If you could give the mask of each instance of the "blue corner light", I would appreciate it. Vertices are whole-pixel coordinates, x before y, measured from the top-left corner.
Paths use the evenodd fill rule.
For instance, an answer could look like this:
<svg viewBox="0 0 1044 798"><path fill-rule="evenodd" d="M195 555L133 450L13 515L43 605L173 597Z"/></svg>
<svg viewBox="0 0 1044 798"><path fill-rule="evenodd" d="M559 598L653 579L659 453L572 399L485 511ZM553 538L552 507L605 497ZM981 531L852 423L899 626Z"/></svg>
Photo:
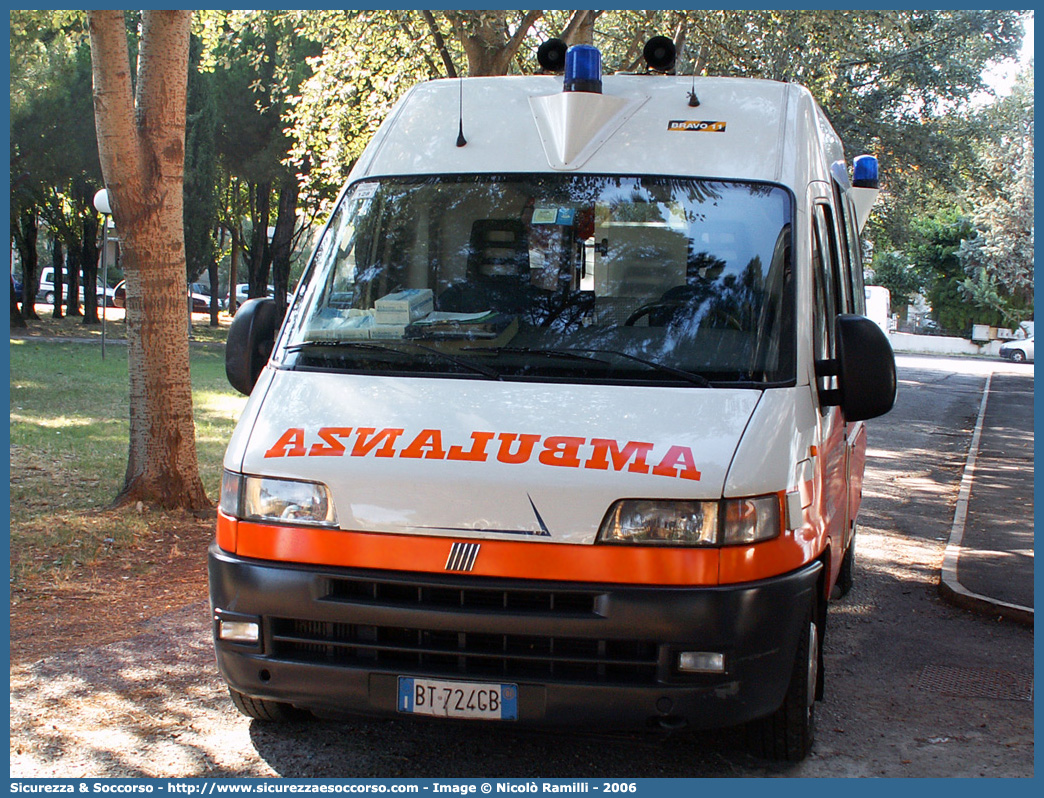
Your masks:
<svg viewBox="0 0 1044 798"><path fill-rule="evenodd" d="M879 188L879 178L878 161L876 157L871 155L862 155L855 158L853 164L853 186L861 188L871 188L875 189Z"/></svg>
<svg viewBox="0 0 1044 798"><path fill-rule="evenodd" d="M584 92L601 93L602 89L601 74L601 56L598 49L589 45L576 45L567 49L565 61L564 84L564 91L569 92L575 91Z"/></svg>

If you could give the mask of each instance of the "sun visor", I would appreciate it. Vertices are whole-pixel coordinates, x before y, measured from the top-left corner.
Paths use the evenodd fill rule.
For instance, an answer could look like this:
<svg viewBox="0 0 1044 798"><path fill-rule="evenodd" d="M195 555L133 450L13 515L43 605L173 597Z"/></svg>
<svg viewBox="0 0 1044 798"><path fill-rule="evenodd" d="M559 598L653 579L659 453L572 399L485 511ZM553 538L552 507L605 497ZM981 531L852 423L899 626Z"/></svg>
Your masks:
<svg viewBox="0 0 1044 798"><path fill-rule="evenodd" d="M647 97L628 99L609 95L584 92L564 92L551 95L530 97L530 104L549 166L559 170L574 170L579 168L647 101Z"/></svg>

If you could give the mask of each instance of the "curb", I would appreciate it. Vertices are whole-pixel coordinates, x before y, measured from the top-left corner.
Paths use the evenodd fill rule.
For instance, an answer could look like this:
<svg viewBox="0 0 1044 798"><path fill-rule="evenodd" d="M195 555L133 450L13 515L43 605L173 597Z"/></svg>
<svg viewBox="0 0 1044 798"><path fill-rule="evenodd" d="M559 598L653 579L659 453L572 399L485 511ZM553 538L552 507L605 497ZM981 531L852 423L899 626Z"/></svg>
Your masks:
<svg viewBox="0 0 1044 798"><path fill-rule="evenodd" d="M962 477L950 537L944 553L939 588L940 595L949 602L959 607L983 614L1001 617L1030 627L1034 627L1034 609L1028 607L998 600L970 591L961 584L958 577L958 564L967 518L968 508L987 403L993 375L991 371L986 381L964 471Z"/></svg>

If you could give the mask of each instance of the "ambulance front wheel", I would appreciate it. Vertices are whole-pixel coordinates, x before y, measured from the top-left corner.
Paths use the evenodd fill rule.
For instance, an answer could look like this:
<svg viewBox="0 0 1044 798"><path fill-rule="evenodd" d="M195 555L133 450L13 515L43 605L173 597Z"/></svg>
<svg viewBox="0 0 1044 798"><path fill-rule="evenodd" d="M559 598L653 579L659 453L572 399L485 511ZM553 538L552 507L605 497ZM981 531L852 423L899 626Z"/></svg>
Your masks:
<svg viewBox="0 0 1044 798"><path fill-rule="evenodd" d="M230 687L229 691L232 702L242 714L255 720L277 723L287 722L301 717L301 713L292 706L288 704L261 698L252 697L242 693Z"/></svg>
<svg viewBox="0 0 1044 798"><path fill-rule="evenodd" d="M820 634L813 614L814 600L806 611L789 685L783 703L773 714L750 723L747 727L747 741L751 753L765 759L792 761L799 761L805 758L811 750L814 741L815 721L815 704L820 661Z"/></svg>

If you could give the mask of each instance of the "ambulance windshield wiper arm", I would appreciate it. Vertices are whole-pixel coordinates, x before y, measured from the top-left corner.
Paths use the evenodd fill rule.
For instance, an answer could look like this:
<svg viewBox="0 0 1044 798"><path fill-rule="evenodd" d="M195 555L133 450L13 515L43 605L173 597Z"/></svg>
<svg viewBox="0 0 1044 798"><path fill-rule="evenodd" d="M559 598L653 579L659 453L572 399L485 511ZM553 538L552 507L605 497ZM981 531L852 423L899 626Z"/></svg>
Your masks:
<svg viewBox="0 0 1044 798"><path fill-rule="evenodd" d="M466 359L456 357L452 355L421 344L409 341L399 341L384 343L375 343L371 341L314 340L288 346L285 351L292 352L298 352L304 349L314 347L351 348L390 352L403 354L402 348L420 351L455 364L461 367L492 379L501 380L502 376L498 371Z"/></svg>
<svg viewBox="0 0 1044 798"><path fill-rule="evenodd" d="M619 357L639 363L651 369L677 377L689 383L703 387L713 387L710 381L698 374L615 350L592 348L549 349L524 347L502 347L491 351L495 352L540 355L551 357L569 357L603 363L608 362L599 358L590 357L594 354L601 354Z"/></svg>

